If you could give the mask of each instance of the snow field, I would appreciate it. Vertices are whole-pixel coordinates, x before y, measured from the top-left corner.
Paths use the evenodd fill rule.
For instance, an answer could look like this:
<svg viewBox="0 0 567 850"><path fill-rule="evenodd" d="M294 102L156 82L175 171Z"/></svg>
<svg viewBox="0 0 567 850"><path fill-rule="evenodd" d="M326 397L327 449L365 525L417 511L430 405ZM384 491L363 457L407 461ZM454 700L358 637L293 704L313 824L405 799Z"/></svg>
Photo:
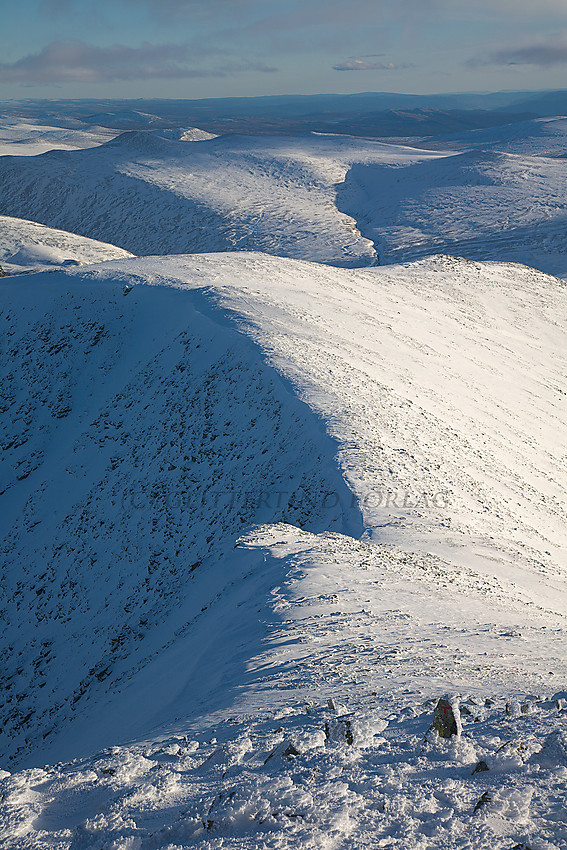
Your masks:
<svg viewBox="0 0 567 850"><path fill-rule="evenodd" d="M114 246L32 222L0 215L0 265L6 274L15 274L63 264L73 264L80 265L130 257L130 253Z"/></svg>
<svg viewBox="0 0 567 850"><path fill-rule="evenodd" d="M43 156L0 160L0 192L4 212L117 245L138 255L214 251L253 250L345 266L362 266L374 263L375 253L370 241L360 236L354 219L336 209L336 188L354 162L380 162L395 164L439 157L435 153L346 137L312 135L296 138L226 136L190 143L164 137L159 133L130 132L92 150L75 152L54 151Z"/></svg>
<svg viewBox="0 0 567 850"><path fill-rule="evenodd" d="M565 850L567 751L565 539L565 283L531 268L477 260L513 258L564 276L562 153L564 119L469 134L473 151L438 153L328 135L295 139L209 138L194 132L128 133L96 149L0 160L2 211L41 219L45 224L0 217L0 253L18 270L72 260L99 265L2 280L2 405L0 499L2 522L2 768L0 772L0 844L10 850L180 850L184 848L398 848L402 850ZM445 742L430 730L435 703L445 693L460 702L463 735ZM235 250L239 253L119 259L122 254ZM428 254L437 251L461 253L472 261Z"/></svg>

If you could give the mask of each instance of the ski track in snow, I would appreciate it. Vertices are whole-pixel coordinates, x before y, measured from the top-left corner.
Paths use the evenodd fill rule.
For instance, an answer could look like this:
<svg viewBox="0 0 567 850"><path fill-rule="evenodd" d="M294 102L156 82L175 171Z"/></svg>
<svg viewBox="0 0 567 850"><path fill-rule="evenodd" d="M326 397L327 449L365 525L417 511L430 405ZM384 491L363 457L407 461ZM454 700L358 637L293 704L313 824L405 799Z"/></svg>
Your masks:
<svg viewBox="0 0 567 850"><path fill-rule="evenodd" d="M185 145L154 134L128 134L96 149L1 161L2 197L13 212L148 252L238 249L238 253L123 259L115 246L6 217L0 251L50 264L111 260L98 265L2 280L2 410L0 496L4 529L2 698L4 771L0 771L0 843L13 849L128 850L203 848L475 848L564 850L567 743L565 540L565 284L526 267L475 261L482 258L525 260L562 275L562 124L547 121L475 136L484 150L448 155L336 137L258 140L227 137ZM429 729L435 702L443 694L459 695L464 734L445 742ZM382 263L452 249L475 262L443 256L381 268L331 268L286 256L357 267L375 262L367 236L375 240ZM492 234L495 194L509 215L501 234ZM244 252L253 247L285 258Z"/></svg>

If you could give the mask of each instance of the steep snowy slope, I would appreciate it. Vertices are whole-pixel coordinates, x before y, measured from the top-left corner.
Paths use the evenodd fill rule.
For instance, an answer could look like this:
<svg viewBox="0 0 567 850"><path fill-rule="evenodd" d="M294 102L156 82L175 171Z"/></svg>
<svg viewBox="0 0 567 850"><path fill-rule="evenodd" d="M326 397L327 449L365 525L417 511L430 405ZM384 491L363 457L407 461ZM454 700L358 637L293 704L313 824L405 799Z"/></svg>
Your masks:
<svg viewBox="0 0 567 850"><path fill-rule="evenodd" d="M524 263L559 276L567 276L567 165L565 159L504 153L487 150L471 150L460 154L414 164L396 170L379 165L356 165L350 170L338 199L338 207L354 217L362 234L373 240L382 264L409 260L441 252L477 260L489 259Z"/></svg>
<svg viewBox="0 0 567 850"><path fill-rule="evenodd" d="M352 163L379 162L392 165L436 158L439 154L345 137L312 135L296 138L226 136L190 144L151 133L126 133L100 148L77 152L53 152L34 158L7 158L0 160L0 201L2 213L27 218L114 244L139 255L245 249L348 266L371 264L375 255L371 242L361 237L353 220L335 208L336 189Z"/></svg>
<svg viewBox="0 0 567 850"><path fill-rule="evenodd" d="M114 246L42 225L35 222L0 215L0 266L9 274L67 263L84 264L102 262L106 260L126 258L132 254Z"/></svg>
<svg viewBox="0 0 567 850"><path fill-rule="evenodd" d="M139 848L204 847L509 847L524 841L538 850L562 847L562 781L567 755L566 654L565 527L565 284L526 268L437 258L406 266L349 271L250 253L127 260L1 281L7 342L1 358L6 409L2 459L5 587L3 750L35 768L3 778L0 830L5 847ZM463 694L464 737L446 743L427 736L433 705L425 701L449 690ZM328 697L351 711L352 747ZM111 749L74 763L40 770L36 765L86 755L103 746ZM490 771L471 776L481 757Z"/></svg>
<svg viewBox="0 0 567 850"><path fill-rule="evenodd" d="M42 274L6 280L2 288L7 343L3 352L2 503L5 614L9 622L5 634L9 646L18 633L17 674L10 665L10 682L4 682L2 750L17 751L24 736L33 744L86 702L85 696L127 671L151 651L144 640L176 604L200 562L218 557L250 521L281 519L321 528L320 503L326 491L347 491L331 464L334 450L306 419L307 415L263 365L249 342L201 315L188 292L169 288L128 290L112 281L102 284ZM283 492L273 506L261 499L263 490ZM118 659L126 665L117 675L114 665ZM343 528L341 511L332 509Z"/></svg>
<svg viewBox="0 0 567 850"><path fill-rule="evenodd" d="M565 447L562 329L565 288L555 280L521 268L477 265L443 258L415 266L344 272L297 262L244 254L141 259L3 285L10 335L4 390L12 415L3 438L3 520L7 528L8 598L20 601L19 579L24 551L31 571L21 603L51 618L55 605L79 633L96 610L96 658L88 660L89 676L71 687L76 700L99 679L105 680L110 645L123 654L139 637L140 619L156 624L193 567L233 542L243 522L286 520L330 528L347 505L362 512L368 536L418 552L434 552L451 562L501 579L507 594L565 614L562 586L565 549L563 459ZM334 455L354 497L334 496L336 488L316 436L295 416L283 427L282 397L244 337L225 327L227 311L323 422L337 447L324 443L328 467ZM143 599L120 626L102 614L111 596L118 605L135 593ZM39 639L32 653L38 669L51 656ZM12 720L18 727L29 712L20 699ZM92 568L104 583L103 590L89 588Z"/></svg>
<svg viewBox="0 0 567 850"><path fill-rule="evenodd" d="M523 605L498 605L487 586L467 587L445 564L331 534L313 535L279 523L250 534L222 565L233 580L166 650L124 688L118 700L102 703L62 736L55 751L62 760L82 752L106 725L106 740L130 740L129 746L111 746L92 756L0 777L0 837L5 848L154 848L308 848L318 850L396 847L422 850L532 847L538 850L562 850L565 838L565 773L567 757L567 691L553 693L556 680L565 676L565 628L556 619ZM442 740L430 728L436 697L455 682L461 694L462 737ZM158 708L152 723L136 741L138 716L147 717ZM188 717L188 707L196 703L203 713ZM172 723L162 723L174 707L177 713Z"/></svg>

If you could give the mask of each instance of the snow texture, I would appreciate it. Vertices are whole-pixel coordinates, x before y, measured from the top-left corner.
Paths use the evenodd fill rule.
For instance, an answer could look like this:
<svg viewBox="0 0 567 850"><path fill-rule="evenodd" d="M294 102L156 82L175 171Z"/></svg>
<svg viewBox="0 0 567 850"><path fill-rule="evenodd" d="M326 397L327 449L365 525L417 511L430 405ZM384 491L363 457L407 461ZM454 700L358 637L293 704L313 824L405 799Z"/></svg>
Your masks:
<svg viewBox="0 0 567 850"><path fill-rule="evenodd" d="M5 847L287 847L511 847L523 841L533 848L560 848L566 836L563 815L566 650L562 499L562 386L565 286L557 280L522 267L479 264L442 257L406 266L349 271L250 253L125 260L3 281L6 394L13 416L3 438L3 519L6 526L4 655L12 660L5 680L3 813ZM444 743L429 729L438 695L460 694L463 735ZM472 774L481 759L490 769Z"/></svg>
<svg viewBox="0 0 567 850"><path fill-rule="evenodd" d="M397 164L435 158L440 154L345 137L310 135L298 138L226 136L188 144L164 136L160 133L127 132L102 146L85 151L55 151L36 157L0 159L0 195L4 213L37 221L117 245L137 255L240 250L250 250L347 266L365 266L376 261L372 243L361 236L352 217L340 212L335 205L336 191L352 164L374 162Z"/></svg>
<svg viewBox="0 0 567 850"><path fill-rule="evenodd" d="M59 265L79 265L90 264L112 259L121 259L132 255L120 248L33 222L0 215L0 264L6 273L15 274L25 271L32 271Z"/></svg>
<svg viewBox="0 0 567 850"><path fill-rule="evenodd" d="M219 137L163 129L125 134L95 148L0 159L0 264L20 271L50 266L49 271L1 278L0 515L2 519L0 845L7 850L181 850L188 847L439 850L565 850L567 755L566 425L565 283L525 265L481 261L511 259L564 275L562 142L566 121L558 118L431 142L437 152L315 133L301 138ZM439 697L451 701L458 733L445 741L431 726ZM27 154L58 140L4 123L4 137L23 138ZM133 111L122 116L126 125L153 118Z"/></svg>

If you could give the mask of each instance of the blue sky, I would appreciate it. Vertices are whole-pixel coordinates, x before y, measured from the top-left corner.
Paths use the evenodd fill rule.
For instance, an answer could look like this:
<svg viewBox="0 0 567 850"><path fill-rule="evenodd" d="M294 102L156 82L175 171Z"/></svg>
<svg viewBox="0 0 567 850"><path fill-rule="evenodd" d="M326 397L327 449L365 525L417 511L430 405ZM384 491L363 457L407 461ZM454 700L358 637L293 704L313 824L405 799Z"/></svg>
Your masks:
<svg viewBox="0 0 567 850"><path fill-rule="evenodd" d="M14 0L1 4L0 21L3 35L0 68L0 98L155 97L210 97L294 93L389 91L418 93L556 88L567 88L567 0L538 0L537 4L523 0L303 0L99 0Z"/></svg>

